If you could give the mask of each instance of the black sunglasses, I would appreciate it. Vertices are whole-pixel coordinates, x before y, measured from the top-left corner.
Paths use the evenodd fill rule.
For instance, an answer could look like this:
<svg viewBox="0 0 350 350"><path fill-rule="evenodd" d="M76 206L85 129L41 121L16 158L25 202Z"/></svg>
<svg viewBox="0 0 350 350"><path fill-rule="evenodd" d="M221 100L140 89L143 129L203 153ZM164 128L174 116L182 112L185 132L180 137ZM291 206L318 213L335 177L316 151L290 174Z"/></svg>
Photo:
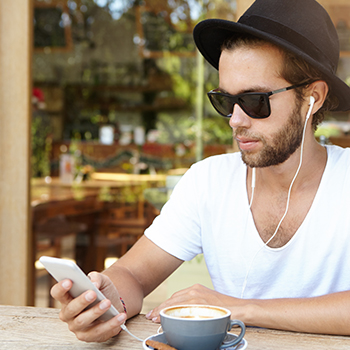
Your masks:
<svg viewBox="0 0 350 350"><path fill-rule="evenodd" d="M265 118L269 117L271 113L271 109L269 99L270 96L275 94L297 88L311 83L301 83L303 84L294 85L284 88L269 92L261 93L252 92L250 93L244 93L236 95L231 95L227 93L223 93L218 89L213 90L207 93L210 101L217 112L221 115L225 117L231 117L232 115L234 105L237 103L246 114L252 118L259 119Z"/></svg>

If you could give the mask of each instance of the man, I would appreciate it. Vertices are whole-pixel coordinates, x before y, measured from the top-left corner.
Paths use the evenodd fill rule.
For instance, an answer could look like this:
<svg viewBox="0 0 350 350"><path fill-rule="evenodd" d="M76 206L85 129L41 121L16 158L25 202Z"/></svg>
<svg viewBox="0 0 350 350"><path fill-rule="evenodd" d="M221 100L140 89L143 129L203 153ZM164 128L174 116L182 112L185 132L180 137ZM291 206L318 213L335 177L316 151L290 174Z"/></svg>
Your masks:
<svg viewBox="0 0 350 350"><path fill-rule="evenodd" d="M114 265L102 273L90 273L91 278L109 299L84 312L85 307L97 296L90 290L74 300L67 294L72 284L68 279L52 287L52 295L63 304L60 316L79 339L87 341L104 341L117 334L126 318L125 312L104 323L94 321L113 303L122 313L121 296L125 303L128 318L140 312L143 298L184 262L203 252L215 290L211 290L199 285L178 292L145 317L159 323L159 311L165 306L188 303L219 305L231 309L232 317L242 320L248 325L296 331L335 334L350 334L350 255L348 249L350 238L349 208L350 204L350 150L332 146L323 147L315 141L313 131L322 118L323 109L338 110L350 110L350 89L335 74L339 52L335 29L323 8L315 0L257 0L237 23L219 20L207 20L198 24L193 33L197 46L207 60L219 70L219 88L209 93L210 100L219 113L230 118L229 122L240 149L240 153L211 157L192 166L179 183L159 216L132 249Z"/></svg>

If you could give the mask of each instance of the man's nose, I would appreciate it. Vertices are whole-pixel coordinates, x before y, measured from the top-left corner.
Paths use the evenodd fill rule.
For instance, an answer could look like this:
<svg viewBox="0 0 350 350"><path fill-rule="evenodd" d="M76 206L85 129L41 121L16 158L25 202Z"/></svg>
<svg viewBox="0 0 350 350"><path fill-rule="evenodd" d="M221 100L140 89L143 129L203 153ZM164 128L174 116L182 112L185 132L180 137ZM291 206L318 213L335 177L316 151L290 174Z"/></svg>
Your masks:
<svg viewBox="0 0 350 350"><path fill-rule="evenodd" d="M251 118L244 112L240 106L236 103L235 105L234 103L232 114L229 121L229 126L230 124L231 128L235 129L239 127L249 128L251 123Z"/></svg>

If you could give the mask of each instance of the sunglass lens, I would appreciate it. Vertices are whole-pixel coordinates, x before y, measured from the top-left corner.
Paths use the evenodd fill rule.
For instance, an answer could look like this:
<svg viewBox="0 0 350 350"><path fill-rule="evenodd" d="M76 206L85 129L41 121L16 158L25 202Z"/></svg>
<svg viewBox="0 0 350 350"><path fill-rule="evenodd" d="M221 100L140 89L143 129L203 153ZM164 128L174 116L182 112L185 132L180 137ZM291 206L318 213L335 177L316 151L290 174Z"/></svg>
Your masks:
<svg viewBox="0 0 350 350"><path fill-rule="evenodd" d="M253 118L264 118L268 117L270 113L268 97L264 95L260 94L253 94L249 95L239 96L239 104L244 111L246 113Z"/></svg>
<svg viewBox="0 0 350 350"><path fill-rule="evenodd" d="M232 115L233 106L234 102L227 96L219 94L210 94L209 97L211 102L213 106L217 111L220 114L224 116L229 117Z"/></svg>

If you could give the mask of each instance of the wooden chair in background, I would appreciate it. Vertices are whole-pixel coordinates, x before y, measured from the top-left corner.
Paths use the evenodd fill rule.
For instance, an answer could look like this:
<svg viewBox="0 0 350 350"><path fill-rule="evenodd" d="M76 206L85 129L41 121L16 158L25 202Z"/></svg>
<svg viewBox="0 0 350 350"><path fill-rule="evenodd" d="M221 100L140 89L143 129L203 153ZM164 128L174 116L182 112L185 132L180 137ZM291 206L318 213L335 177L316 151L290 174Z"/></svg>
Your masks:
<svg viewBox="0 0 350 350"><path fill-rule="evenodd" d="M99 233L96 239L97 250L96 265L99 270L103 270L105 267L105 259L110 255L117 257L123 256L127 251L143 234L148 225L148 220L145 211L145 203L142 197L139 200L134 202L120 202L113 205L102 213L101 213L99 225Z"/></svg>
<svg viewBox="0 0 350 350"><path fill-rule="evenodd" d="M69 237L75 237L80 233L84 232L87 228L85 224L68 220L64 215L59 215L49 219L35 223L33 225L35 241L34 245L36 262L42 255L57 257L62 257L62 239ZM46 275L48 279L48 300L49 307L54 307L54 301L49 292L55 281L43 268L36 268L36 280ZM72 254L74 255L74 249Z"/></svg>

